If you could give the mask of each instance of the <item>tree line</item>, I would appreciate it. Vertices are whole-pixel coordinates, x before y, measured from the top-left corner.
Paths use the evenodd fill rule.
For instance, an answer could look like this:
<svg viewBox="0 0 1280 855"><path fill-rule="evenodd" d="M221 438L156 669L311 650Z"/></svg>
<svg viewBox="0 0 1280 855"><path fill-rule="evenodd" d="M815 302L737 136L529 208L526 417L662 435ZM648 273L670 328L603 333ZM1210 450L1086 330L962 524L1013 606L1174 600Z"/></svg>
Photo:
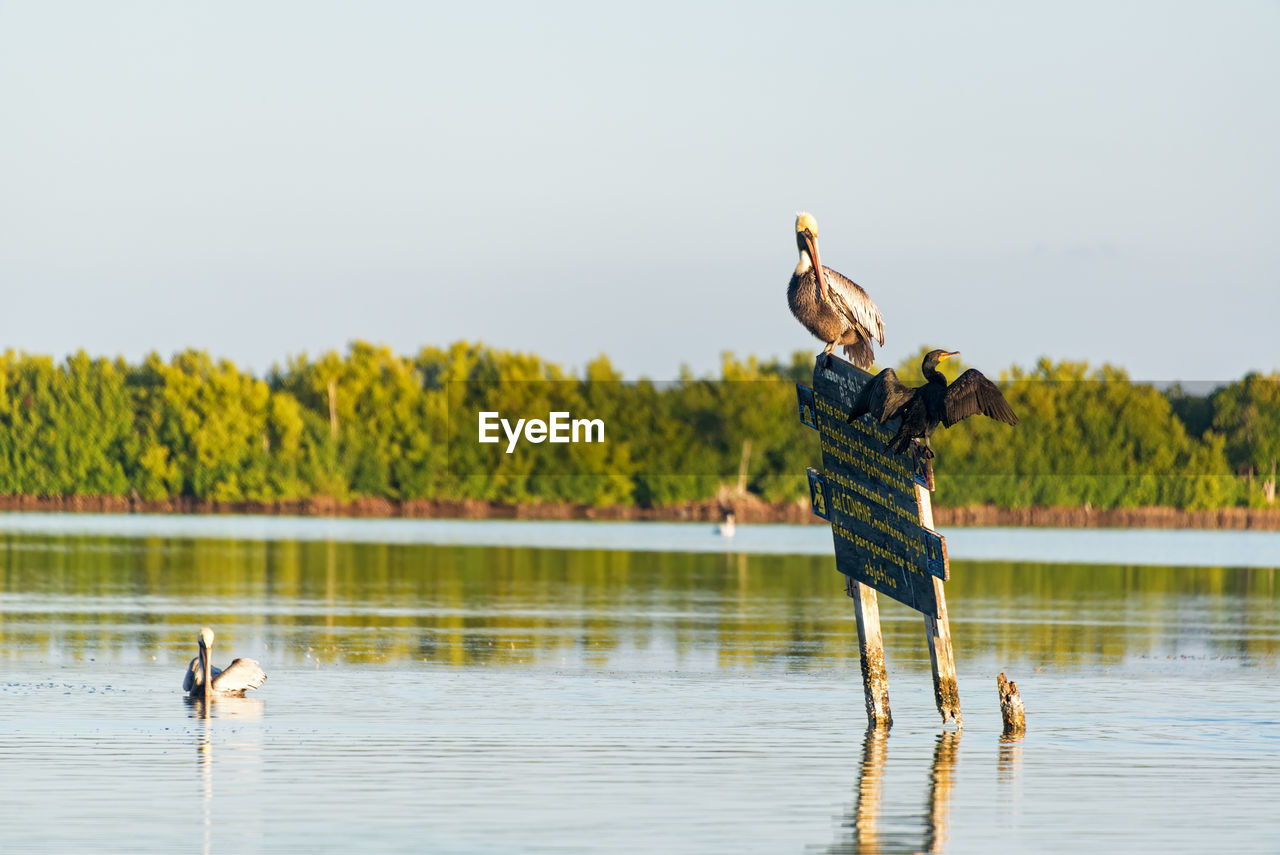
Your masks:
<svg viewBox="0 0 1280 855"><path fill-rule="evenodd" d="M798 353L788 362L724 356L718 377L698 377L686 370L674 382L625 381L604 355L576 374L544 359L463 342L403 357L384 347L355 341L346 352L297 357L261 377L192 349L164 359L153 353L137 364L78 353L63 360L8 351L0 359L0 495L115 496L161 501L182 497L228 503L293 501L312 497L459 500L653 506L711 499L724 490L744 490L772 503L800 499L806 492L804 469L821 461L816 434L798 423L794 384L812 379L813 354ZM1192 509L1273 504L1280 447L1280 375L1252 373L1205 396L1133 382L1121 368L1044 360L1030 368L1012 367L998 381L1022 423L1015 428L977 418L935 435L938 504L992 503L1004 507L1091 505L1099 509L1153 505ZM486 410L514 420L565 412L605 423L605 442L584 444L479 443L476 416ZM920 382L918 355L897 368L906 382Z"/></svg>

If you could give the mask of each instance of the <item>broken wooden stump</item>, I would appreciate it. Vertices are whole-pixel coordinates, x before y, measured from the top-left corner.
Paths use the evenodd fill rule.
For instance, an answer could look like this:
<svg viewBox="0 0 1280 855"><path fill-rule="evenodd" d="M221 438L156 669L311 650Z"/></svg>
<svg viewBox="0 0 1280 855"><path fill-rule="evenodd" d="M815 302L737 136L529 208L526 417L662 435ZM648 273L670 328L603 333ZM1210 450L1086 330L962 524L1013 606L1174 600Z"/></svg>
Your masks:
<svg viewBox="0 0 1280 855"><path fill-rule="evenodd" d="M1003 725L1003 735L1007 737L1024 734L1026 729L1025 714L1025 709L1019 694L1016 683L1007 679L1002 671L998 676L997 681Z"/></svg>

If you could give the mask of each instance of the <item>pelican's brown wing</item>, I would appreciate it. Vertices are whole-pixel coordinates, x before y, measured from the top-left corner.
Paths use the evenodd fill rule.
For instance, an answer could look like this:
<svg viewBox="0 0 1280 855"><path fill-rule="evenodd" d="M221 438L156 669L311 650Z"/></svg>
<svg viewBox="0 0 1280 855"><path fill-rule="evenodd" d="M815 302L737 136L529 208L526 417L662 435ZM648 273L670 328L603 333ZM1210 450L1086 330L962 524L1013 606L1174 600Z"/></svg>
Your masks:
<svg viewBox="0 0 1280 855"><path fill-rule="evenodd" d="M883 347L884 341L884 325L880 311L865 290L848 278L824 265L825 278L833 302L840 313L864 330Z"/></svg>
<svg viewBox="0 0 1280 855"><path fill-rule="evenodd" d="M850 423L862 415L869 413L881 424L895 416L901 407L911 399L915 390L901 383L893 369L887 367L865 385L859 395L848 418Z"/></svg>
<svg viewBox="0 0 1280 855"><path fill-rule="evenodd" d="M245 658L237 658L224 670L214 676L212 682L212 689L216 692L226 694L242 694L248 689L255 689L262 685L267 678L265 673L257 661Z"/></svg>
<svg viewBox="0 0 1280 855"><path fill-rule="evenodd" d="M947 388L944 400L943 424L950 427L966 417L979 413L1010 425L1017 425L1019 421L997 386L976 369L969 369Z"/></svg>

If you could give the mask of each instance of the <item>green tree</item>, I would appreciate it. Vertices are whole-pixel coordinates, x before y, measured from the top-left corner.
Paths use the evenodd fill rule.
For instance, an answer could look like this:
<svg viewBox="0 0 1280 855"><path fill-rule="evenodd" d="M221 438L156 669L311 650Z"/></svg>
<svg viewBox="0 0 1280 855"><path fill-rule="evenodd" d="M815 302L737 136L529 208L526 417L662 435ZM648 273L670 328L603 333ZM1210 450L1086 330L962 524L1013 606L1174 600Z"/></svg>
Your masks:
<svg viewBox="0 0 1280 855"><path fill-rule="evenodd" d="M1212 396L1213 429L1224 438L1227 459L1236 471L1251 481L1255 476L1259 477L1262 498L1268 505L1275 504L1277 462L1280 458L1280 374L1272 373L1267 375L1251 372L1239 381L1221 389Z"/></svg>

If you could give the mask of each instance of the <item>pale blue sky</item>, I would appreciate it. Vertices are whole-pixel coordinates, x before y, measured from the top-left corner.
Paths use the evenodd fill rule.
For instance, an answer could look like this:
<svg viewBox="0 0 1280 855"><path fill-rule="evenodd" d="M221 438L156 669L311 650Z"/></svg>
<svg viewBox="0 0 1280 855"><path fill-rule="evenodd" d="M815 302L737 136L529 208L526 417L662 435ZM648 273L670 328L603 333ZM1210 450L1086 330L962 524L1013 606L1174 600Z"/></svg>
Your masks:
<svg viewBox="0 0 1280 855"><path fill-rule="evenodd" d="M882 362L894 362L924 344L962 350L966 361L993 371L1046 356L1122 363L1139 379L1217 380L1280 367L1280 109L1280 6L1273 2L1187 3L487 3L439 5L420 2L0 2L0 276L8 301L0 315L0 345L59 356L77 348L131 358L195 345L259 371L289 355L342 347L354 337L385 343L402 352L464 338L537 353L574 367L603 351L629 376L674 377L681 363L710 372L724 350L768 356L821 347L789 315L783 293L795 260L793 214L803 208L819 217L824 262L865 285L887 319Z"/></svg>

